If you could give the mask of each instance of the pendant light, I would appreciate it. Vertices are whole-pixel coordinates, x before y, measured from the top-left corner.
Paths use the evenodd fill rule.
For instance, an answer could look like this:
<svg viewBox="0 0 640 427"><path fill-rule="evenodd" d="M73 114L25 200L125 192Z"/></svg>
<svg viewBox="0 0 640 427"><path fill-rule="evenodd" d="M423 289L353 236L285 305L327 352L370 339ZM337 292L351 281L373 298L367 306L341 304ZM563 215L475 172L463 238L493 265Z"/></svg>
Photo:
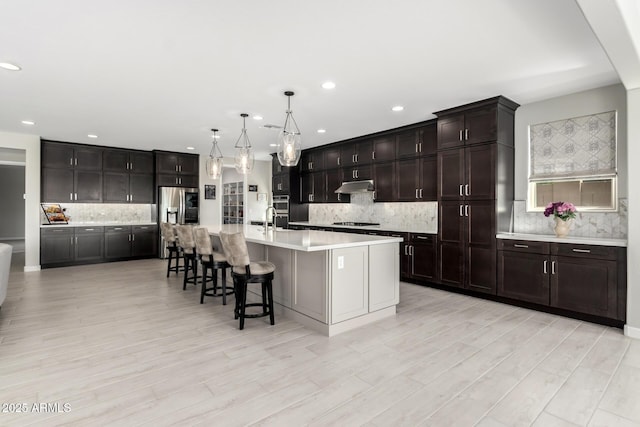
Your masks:
<svg viewBox="0 0 640 427"><path fill-rule="evenodd" d="M286 117L284 125L278 137L277 154L280 165L285 166L296 166L298 163L301 156L301 134L296 122L293 117L290 105L290 99L295 93L291 91L287 91L283 94L288 97L288 106L286 112Z"/></svg>
<svg viewBox="0 0 640 427"><path fill-rule="evenodd" d="M235 157L235 167L238 173L245 175L251 174L254 166L254 154L246 130L246 118L249 114L243 113L240 115L243 119L243 127L240 135L235 145L236 152Z"/></svg>
<svg viewBox="0 0 640 427"><path fill-rule="evenodd" d="M223 157L218 145L217 139L218 137L216 133L219 129L211 129L213 133L213 143L211 151L209 157L206 162L206 171L209 178L216 180L220 178L222 174L223 162Z"/></svg>

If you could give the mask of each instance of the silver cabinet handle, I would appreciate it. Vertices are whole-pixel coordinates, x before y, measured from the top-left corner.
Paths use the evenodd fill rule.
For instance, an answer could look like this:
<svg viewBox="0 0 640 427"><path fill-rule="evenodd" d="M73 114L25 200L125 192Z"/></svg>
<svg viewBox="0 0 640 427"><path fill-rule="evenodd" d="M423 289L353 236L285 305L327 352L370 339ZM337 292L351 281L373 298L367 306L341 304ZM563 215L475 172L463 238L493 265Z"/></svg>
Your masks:
<svg viewBox="0 0 640 427"><path fill-rule="evenodd" d="M357 162L355 160L355 154L353 154L352 157L352 163L353 163Z"/></svg>
<svg viewBox="0 0 640 427"><path fill-rule="evenodd" d="M420 188L419 197L421 200L423 197L423 190L424 189Z"/></svg>
<svg viewBox="0 0 640 427"><path fill-rule="evenodd" d="M421 154L422 150L422 142L419 142L419 151Z"/></svg>
<svg viewBox="0 0 640 427"><path fill-rule="evenodd" d="M94 231L94 229L92 228L86 228L85 231Z"/></svg>
<svg viewBox="0 0 640 427"><path fill-rule="evenodd" d="M114 230L122 230L122 227L115 227Z"/></svg>
<svg viewBox="0 0 640 427"><path fill-rule="evenodd" d="M414 247L415 246L411 245L409 247L409 255L412 256L414 255L414 250L413 252Z"/></svg>
<svg viewBox="0 0 640 427"><path fill-rule="evenodd" d="M404 245L404 255L407 256L408 254L407 249L408 251L408 245Z"/></svg>
<svg viewBox="0 0 640 427"><path fill-rule="evenodd" d="M70 193L70 199L72 202L73 198L73 193Z"/></svg>
<svg viewBox="0 0 640 427"><path fill-rule="evenodd" d="M468 196L470 195L469 184L465 184L465 195Z"/></svg>
<svg viewBox="0 0 640 427"><path fill-rule="evenodd" d="M548 273L547 266L548 261L546 260L544 260L543 265L543 273L546 274Z"/></svg>
<svg viewBox="0 0 640 427"><path fill-rule="evenodd" d="M338 201L341 201L341 195L342 194L338 193L337 198Z"/></svg>
<svg viewBox="0 0 640 427"><path fill-rule="evenodd" d="M131 242L131 234L128 234L128 241Z"/></svg>
<svg viewBox="0 0 640 427"><path fill-rule="evenodd" d="M513 246L517 248L526 248L530 247L528 245L518 244L514 244Z"/></svg>
<svg viewBox="0 0 640 427"><path fill-rule="evenodd" d="M337 159L337 163L339 167L341 164L341 158L340 155Z"/></svg>
<svg viewBox="0 0 640 427"><path fill-rule="evenodd" d="M72 235L70 238L70 244L73 245L74 243L74 238Z"/></svg>
<svg viewBox="0 0 640 427"><path fill-rule="evenodd" d="M372 151L372 159L375 160L375 151Z"/></svg>
<svg viewBox="0 0 640 427"><path fill-rule="evenodd" d="M356 179L359 178L359 170L356 169L355 173L356 171Z"/></svg>
<svg viewBox="0 0 640 427"><path fill-rule="evenodd" d="M78 242L78 238L76 235L75 240L75 241L76 246Z"/></svg>
<svg viewBox="0 0 640 427"><path fill-rule="evenodd" d="M178 166L176 163L175 167L175 171L178 172Z"/></svg>
<svg viewBox="0 0 640 427"><path fill-rule="evenodd" d="M585 249L581 249L573 248L572 251L578 253L591 253L591 250Z"/></svg>
<svg viewBox="0 0 640 427"><path fill-rule="evenodd" d="M74 200L76 200L77 202L78 197L77 193L74 193Z"/></svg>
<svg viewBox="0 0 640 427"><path fill-rule="evenodd" d="M429 240L429 238L424 236L415 236L415 238L422 240Z"/></svg>
<svg viewBox="0 0 640 427"><path fill-rule="evenodd" d="M415 146L415 152L418 153L419 152L418 149L418 143L416 143Z"/></svg>
<svg viewBox="0 0 640 427"><path fill-rule="evenodd" d="M417 199L419 198L418 193L419 191L416 187L415 192L415 198Z"/></svg>
<svg viewBox="0 0 640 427"><path fill-rule="evenodd" d="M552 274L556 274L556 270L555 267L556 261L552 261Z"/></svg>
<svg viewBox="0 0 640 427"><path fill-rule="evenodd" d="M74 164L75 165L77 166L78 162L78 159L76 158L75 157Z"/></svg>
<svg viewBox="0 0 640 427"><path fill-rule="evenodd" d="M459 216L462 217L463 215L463 205L459 205Z"/></svg>
<svg viewBox="0 0 640 427"><path fill-rule="evenodd" d="M129 196L127 193L126 198L127 203L129 200Z"/></svg>
<svg viewBox="0 0 640 427"><path fill-rule="evenodd" d="M359 160L359 155L357 154L356 153L355 158L356 164Z"/></svg>
<svg viewBox="0 0 640 427"><path fill-rule="evenodd" d="M73 158L70 158L70 166L73 166Z"/></svg>
<svg viewBox="0 0 640 427"><path fill-rule="evenodd" d="M133 194L129 195L129 201L132 202L133 202L133 195L131 195Z"/></svg>
<svg viewBox="0 0 640 427"><path fill-rule="evenodd" d="M459 133L459 141L463 141L463 130L460 130Z"/></svg>
<svg viewBox="0 0 640 427"><path fill-rule="evenodd" d="M468 129L465 129L465 140L469 140L468 139L469 132Z"/></svg>
<svg viewBox="0 0 640 427"><path fill-rule="evenodd" d="M469 205L465 205L465 216L468 217L469 215L470 207Z"/></svg>
<svg viewBox="0 0 640 427"><path fill-rule="evenodd" d="M374 191L373 192L373 200L376 200L376 193L378 192Z"/></svg>
<svg viewBox="0 0 640 427"><path fill-rule="evenodd" d="M460 184L459 187L459 195L462 196L463 196L463 184Z"/></svg>
<svg viewBox="0 0 640 427"><path fill-rule="evenodd" d="M131 237L132 237L132 241L135 241L135 234L132 234Z"/></svg>

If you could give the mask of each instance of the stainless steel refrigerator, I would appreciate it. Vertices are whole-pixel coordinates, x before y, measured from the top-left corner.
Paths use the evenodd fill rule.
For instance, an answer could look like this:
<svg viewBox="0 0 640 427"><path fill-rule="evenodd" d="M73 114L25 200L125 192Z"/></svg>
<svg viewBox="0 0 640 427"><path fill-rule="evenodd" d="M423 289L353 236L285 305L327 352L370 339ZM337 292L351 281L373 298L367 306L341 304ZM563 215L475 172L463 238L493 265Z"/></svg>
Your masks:
<svg viewBox="0 0 640 427"><path fill-rule="evenodd" d="M158 222L168 222L174 224L199 224L199 192L198 188L160 187L158 197ZM160 235L160 248L159 253L162 259L166 257L165 250L166 244Z"/></svg>

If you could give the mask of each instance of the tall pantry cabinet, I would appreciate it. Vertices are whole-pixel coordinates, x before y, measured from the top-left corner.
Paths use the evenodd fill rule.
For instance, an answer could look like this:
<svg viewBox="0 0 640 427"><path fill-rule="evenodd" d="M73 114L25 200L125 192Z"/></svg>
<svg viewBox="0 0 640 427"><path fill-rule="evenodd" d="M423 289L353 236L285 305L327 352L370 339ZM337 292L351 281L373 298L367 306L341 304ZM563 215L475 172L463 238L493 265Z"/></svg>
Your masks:
<svg viewBox="0 0 640 427"><path fill-rule="evenodd" d="M514 154L514 114L519 105L504 97L500 96L466 105L436 112L438 130L437 137L438 203L439 207L438 258L439 281L443 284L492 294L496 294L496 233L509 231L514 192L513 180Z"/></svg>

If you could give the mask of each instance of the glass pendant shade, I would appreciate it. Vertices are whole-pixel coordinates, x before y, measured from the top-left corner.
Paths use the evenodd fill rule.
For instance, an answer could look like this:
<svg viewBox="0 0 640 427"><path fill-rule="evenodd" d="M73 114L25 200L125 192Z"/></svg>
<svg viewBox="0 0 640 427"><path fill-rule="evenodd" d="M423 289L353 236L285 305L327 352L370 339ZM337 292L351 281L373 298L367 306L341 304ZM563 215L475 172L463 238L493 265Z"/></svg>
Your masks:
<svg viewBox="0 0 640 427"><path fill-rule="evenodd" d="M213 143L211 151L209 157L206 162L206 172L209 177L210 178L215 180L220 178L222 174L223 164L223 157L221 152L218 146L216 132L219 130L215 129L212 129L213 135Z"/></svg>
<svg viewBox="0 0 640 427"><path fill-rule="evenodd" d="M246 175L250 174L252 172L254 165L254 154L246 130L245 121L248 114L243 114L240 115L243 117L243 126L241 134L235 145L236 152L235 155L235 168L237 172Z"/></svg>
<svg viewBox="0 0 640 427"><path fill-rule="evenodd" d="M301 155L301 133L293 116L290 106L290 97L294 95L294 92L288 91L284 93L288 98L288 107L286 113L285 123L281 132L279 133L277 147L277 154L280 165L289 167L298 165Z"/></svg>

